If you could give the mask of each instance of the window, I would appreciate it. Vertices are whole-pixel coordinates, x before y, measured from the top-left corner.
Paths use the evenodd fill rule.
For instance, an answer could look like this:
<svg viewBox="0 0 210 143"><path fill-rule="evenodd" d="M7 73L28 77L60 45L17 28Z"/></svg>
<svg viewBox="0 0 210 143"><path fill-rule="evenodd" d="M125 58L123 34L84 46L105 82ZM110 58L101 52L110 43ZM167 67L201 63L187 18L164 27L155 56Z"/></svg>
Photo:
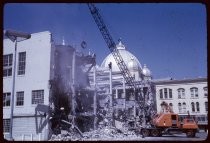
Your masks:
<svg viewBox="0 0 210 143"><path fill-rule="evenodd" d="M193 101L191 104L192 112L195 112L195 105Z"/></svg>
<svg viewBox="0 0 210 143"><path fill-rule="evenodd" d="M164 96L166 100L168 97L167 92L167 88L164 88Z"/></svg>
<svg viewBox="0 0 210 143"><path fill-rule="evenodd" d="M199 103L200 102L196 102L196 108L197 112L200 112Z"/></svg>
<svg viewBox="0 0 210 143"><path fill-rule="evenodd" d="M173 104L171 103L169 103L169 108L170 106L171 111L173 111Z"/></svg>
<svg viewBox="0 0 210 143"><path fill-rule="evenodd" d="M198 98L198 88L194 87L190 89L192 99L193 98Z"/></svg>
<svg viewBox="0 0 210 143"><path fill-rule="evenodd" d="M207 97L208 95L208 88L206 87L202 88L204 89L204 96Z"/></svg>
<svg viewBox="0 0 210 143"><path fill-rule="evenodd" d="M208 102L205 102L205 110L208 111Z"/></svg>
<svg viewBox="0 0 210 143"><path fill-rule="evenodd" d="M161 89L159 90L160 94L160 99L163 99L163 89Z"/></svg>
<svg viewBox="0 0 210 143"><path fill-rule="evenodd" d="M180 99L181 98L185 98L185 89L181 88L179 88L178 91L178 98Z"/></svg>
<svg viewBox="0 0 210 143"><path fill-rule="evenodd" d="M16 106L23 106L24 104L24 92L22 90L21 92L17 92L16 95Z"/></svg>
<svg viewBox="0 0 210 143"><path fill-rule="evenodd" d="M178 103L178 108L180 114L182 112L182 108L181 103Z"/></svg>
<svg viewBox="0 0 210 143"><path fill-rule="evenodd" d="M10 132L10 119L3 119L3 132Z"/></svg>
<svg viewBox="0 0 210 143"><path fill-rule="evenodd" d="M172 99L172 89L168 88L163 88L165 89L160 89L159 91L160 95L160 99Z"/></svg>
<svg viewBox="0 0 210 143"><path fill-rule="evenodd" d="M172 89L169 89L169 98L172 98Z"/></svg>
<svg viewBox="0 0 210 143"><path fill-rule="evenodd" d="M43 104L44 102L44 90L36 90L32 91L32 104Z"/></svg>
<svg viewBox="0 0 210 143"><path fill-rule="evenodd" d="M18 67L18 75L24 75L25 73L26 57L26 52L20 52L19 54Z"/></svg>
<svg viewBox="0 0 210 143"><path fill-rule="evenodd" d="M184 101L182 105L183 113L186 113L186 103Z"/></svg>
<svg viewBox="0 0 210 143"><path fill-rule="evenodd" d="M4 55L3 58L3 77L12 76L12 66L13 54L7 54L9 55Z"/></svg>
<svg viewBox="0 0 210 143"><path fill-rule="evenodd" d="M10 101L11 93L3 93L3 107L10 106Z"/></svg>

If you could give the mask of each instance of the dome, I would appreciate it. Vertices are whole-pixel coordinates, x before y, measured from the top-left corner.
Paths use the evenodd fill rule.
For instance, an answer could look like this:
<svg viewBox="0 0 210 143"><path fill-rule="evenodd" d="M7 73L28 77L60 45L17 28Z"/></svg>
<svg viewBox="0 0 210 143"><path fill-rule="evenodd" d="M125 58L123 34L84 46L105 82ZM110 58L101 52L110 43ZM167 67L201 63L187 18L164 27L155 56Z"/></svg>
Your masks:
<svg viewBox="0 0 210 143"><path fill-rule="evenodd" d="M141 70L142 68L140 63L136 57L128 51L126 50L124 45L123 45L121 41L118 41L120 42L116 45L116 49L117 48L125 63L129 70L132 69L136 69L136 70L140 69ZM108 65L111 61L112 63L112 70L113 72L117 72L121 70L119 69L117 64L111 52L103 61L101 65L102 68L108 68Z"/></svg>
<svg viewBox="0 0 210 143"><path fill-rule="evenodd" d="M129 68L127 69L134 70L138 70L138 66L139 67L137 62L135 61L133 55L128 63L127 67Z"/></svg>
<svg viewBox="0 0 210 143"><path fill-rule="evenodd" d="M145 76L150 77L151 76L151 72L147 67L145 63L144 66L142 70L142 74Z"/></svg>

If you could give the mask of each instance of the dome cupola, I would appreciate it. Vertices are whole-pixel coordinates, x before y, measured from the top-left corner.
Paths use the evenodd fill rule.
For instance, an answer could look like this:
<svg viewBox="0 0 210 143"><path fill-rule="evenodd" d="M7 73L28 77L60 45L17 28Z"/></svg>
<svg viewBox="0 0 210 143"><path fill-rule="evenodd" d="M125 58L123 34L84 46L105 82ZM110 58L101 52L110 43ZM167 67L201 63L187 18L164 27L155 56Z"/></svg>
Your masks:
<svg viewBox="0 0 210 143"><path fill-rule="evenodd" d="M147 67L145 63L143 68L142 71L143 76L147 77L151 77L152 75L151 76L151 72Z"/></svg>

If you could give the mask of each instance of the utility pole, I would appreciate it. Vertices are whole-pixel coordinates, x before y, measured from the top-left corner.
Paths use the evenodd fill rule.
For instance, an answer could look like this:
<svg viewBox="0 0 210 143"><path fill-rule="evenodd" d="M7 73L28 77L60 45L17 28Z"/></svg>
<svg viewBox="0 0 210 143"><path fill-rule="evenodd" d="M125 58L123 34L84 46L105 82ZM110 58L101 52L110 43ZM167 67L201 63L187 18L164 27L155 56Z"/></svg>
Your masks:
<svg viewBox="0 0 210 143"><path fill-rule="evenodd" d="M72 66L72 107L71 111L72 109L73 120L74 121L75 112L75 98L76 94L75 89L75 73L76 69L75 65L76 59L76 50L73 51ZM73 121L73 124L75 123Z"/></svg>

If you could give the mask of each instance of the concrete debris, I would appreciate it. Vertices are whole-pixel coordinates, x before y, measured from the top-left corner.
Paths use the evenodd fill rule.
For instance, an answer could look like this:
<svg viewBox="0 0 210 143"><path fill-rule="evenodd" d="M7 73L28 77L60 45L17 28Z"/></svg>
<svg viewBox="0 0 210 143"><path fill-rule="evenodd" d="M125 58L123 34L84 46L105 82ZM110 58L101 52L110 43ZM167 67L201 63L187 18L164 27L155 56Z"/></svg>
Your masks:
<svg viewBox="0 0 210 143"><path fill-rule="evenodd" d="M127 130L126 132L123 132L113 127L108 127L107 125L107 127L96 129L98 130L93 130L88 132L84 132L82 137L77 133L73 131L71 132L61 132L61 134L57 135L52 135L51 139L48 141L93 141L114 140L129 140L134 139L141 138L141 136L136 134L134 131Z"/></svg>

